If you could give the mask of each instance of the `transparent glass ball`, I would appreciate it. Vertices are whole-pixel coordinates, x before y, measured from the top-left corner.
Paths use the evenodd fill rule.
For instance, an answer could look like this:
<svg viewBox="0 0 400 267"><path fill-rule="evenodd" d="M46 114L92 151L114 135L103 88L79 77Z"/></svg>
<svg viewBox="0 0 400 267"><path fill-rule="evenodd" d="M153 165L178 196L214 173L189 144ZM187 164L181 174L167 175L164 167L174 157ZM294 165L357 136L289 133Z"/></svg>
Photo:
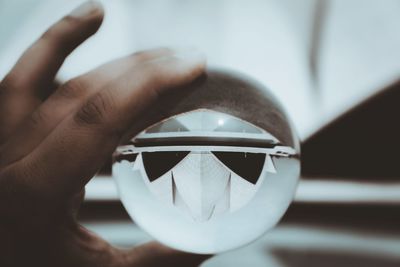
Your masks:
<svg viewBox="0 0 400 267"><path fill-rule="evenodd" d="M134 222L156 239L168 246L181 250L194 253L211 254L233 249L252 242L277 224L293 199L300 171L299 144L289 121L276 99L261 85L240 74L221 71L209 71L205 77L183 89L166 99L159 109L141 118L136 127L143 127L136 136L117 148L114 154L113 175L116 180L122 203Z"/></svg>

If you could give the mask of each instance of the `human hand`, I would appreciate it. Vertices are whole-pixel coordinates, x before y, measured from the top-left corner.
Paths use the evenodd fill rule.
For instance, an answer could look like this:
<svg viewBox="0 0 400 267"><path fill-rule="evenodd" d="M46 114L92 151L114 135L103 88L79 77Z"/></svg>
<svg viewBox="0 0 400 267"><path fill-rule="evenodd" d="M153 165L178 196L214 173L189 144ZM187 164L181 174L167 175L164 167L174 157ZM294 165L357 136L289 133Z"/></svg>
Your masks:
<svg viewBox="0 0 400 267"><path fill-rule="evenodd" d="M98 3L89 2L65 17L50 28L22 56L13 68L0 83L0 266L197 266L208 256L194 255L173 250L155 242L149 243L130 250L122 250L115 248L77 223L76 216L84 195L84 186L114 150L123 136L135 120L164 98L170 91L190 82L203 73L205 65L205 59L194 51L183 56L170 49L157 49L133 54L106 64L56 87L53 79L68 54L100 28L104 12Z"/></svg>

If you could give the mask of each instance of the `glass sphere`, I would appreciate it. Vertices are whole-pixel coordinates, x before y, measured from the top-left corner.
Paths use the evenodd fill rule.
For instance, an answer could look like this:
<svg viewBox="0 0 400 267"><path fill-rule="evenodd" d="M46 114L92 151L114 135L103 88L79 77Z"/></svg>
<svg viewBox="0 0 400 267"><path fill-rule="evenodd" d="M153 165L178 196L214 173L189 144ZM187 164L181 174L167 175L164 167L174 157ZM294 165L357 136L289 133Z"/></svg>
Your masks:
<svg viewBox="0 0 400 267"><path fill-rule="evenodd" d="M209 71L206 76L169 97L159 109L141 118L136 125L137 129L144 127L135 137L118 147L114 155L113 172L122 202L128 213L137 224L156 239L168 246L188 252L207 254L216 253L236 248L251 242L276 225L287 209L294 195L300 171L299 144L289 121L276 99L262 86L239 74L220 71Z"/></svg>

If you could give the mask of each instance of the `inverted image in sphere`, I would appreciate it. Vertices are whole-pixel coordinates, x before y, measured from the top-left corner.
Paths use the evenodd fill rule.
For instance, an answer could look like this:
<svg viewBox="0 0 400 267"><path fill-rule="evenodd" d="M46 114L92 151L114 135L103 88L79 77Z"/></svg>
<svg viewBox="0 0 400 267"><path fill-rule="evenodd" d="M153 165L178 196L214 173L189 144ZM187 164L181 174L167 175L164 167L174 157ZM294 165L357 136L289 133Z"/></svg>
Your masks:
<svg viewBox="0 0 400 267"><path fill-rule="evenodd" d="M270 229L280 220L293 198L300 172L299 149L298 140L287 117L278 102L265 87L240 74L221 71L209 71L206 75L185 88L181 88L163 98L163 102L152 111L140 118L132 128L137 134L119 146L114 154L113 175L116 179L122 203L134 222L159 241L171 247L188 252L209 254L221 252L242 246L254 240Z"/></svg>

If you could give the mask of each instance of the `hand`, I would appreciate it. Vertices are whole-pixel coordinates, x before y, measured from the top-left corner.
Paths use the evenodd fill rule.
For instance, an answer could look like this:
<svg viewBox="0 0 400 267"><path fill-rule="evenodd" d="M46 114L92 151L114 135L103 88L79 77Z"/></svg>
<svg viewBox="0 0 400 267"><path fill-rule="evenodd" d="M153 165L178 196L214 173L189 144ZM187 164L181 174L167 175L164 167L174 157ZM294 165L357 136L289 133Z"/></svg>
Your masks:
<svg viewBox="0 0 400 267"><path fill-rule="evenodd" d="M66 56L99 28L103 17L103 10L98 3L88 2L58 22L42 35L22 56L13 68L0 83L0 266L198 266L207 256L193 255L173 250L154 242L129 250L116 249L77 223L76 215L83 198L85 185L114 150L125 132L141 114L148 111L173 89L190 82L203 73L205 65L205 59L196 52L188 53L183 57L173 50L164 48L137 53L115 60L57 87L53 80Z"/></svg>

